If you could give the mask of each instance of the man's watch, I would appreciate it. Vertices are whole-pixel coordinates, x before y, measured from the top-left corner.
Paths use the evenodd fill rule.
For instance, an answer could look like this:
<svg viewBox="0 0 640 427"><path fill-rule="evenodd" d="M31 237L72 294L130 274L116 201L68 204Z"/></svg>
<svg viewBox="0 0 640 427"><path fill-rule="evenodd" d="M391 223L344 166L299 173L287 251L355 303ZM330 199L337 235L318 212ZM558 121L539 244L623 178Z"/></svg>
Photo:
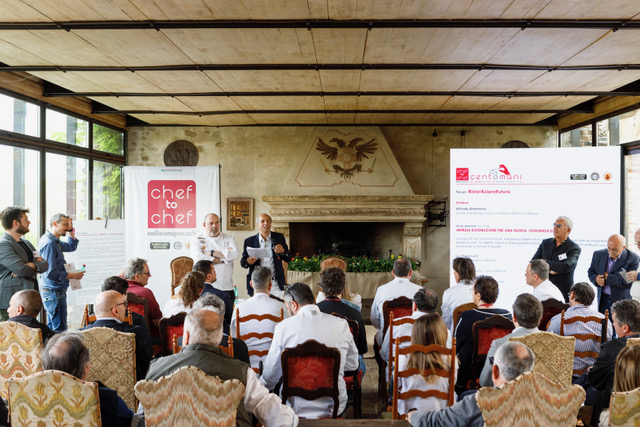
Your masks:
<svg viewBox="0 0 640 427"><path fill-rule="evenodd" d="M213 257L214 257L214 250L211 250L210 252L210 256Z"/></svg>

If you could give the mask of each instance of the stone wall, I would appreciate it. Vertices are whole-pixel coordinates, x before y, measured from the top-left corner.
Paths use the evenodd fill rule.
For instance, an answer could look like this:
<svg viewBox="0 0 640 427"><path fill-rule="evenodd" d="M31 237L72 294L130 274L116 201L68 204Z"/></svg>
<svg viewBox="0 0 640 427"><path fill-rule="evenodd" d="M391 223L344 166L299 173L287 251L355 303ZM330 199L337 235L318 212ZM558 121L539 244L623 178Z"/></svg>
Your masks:
<svg viewBox="0 0 640 427"><path fill-rule="evenodd" d="M297 190L293 183L301 157L307 154L309 140L319 128L312 127L137 127L129 131L128 164L134 166L162 166L164 149L173 141L183 139L192 142L199 150L199 166L221 164L222 216L226 219L226 198L231 197L254 197L254 214L268 211L268 205L262 201L262 195L308 194L308 189ZM386 139L413 192L419 195L433 195L437 201L449 196L449 148L497 148L512 140L520 140L532 147L556 147L557 135L553 127L515 126L498 127L466 127L464 136L460 135L461 127L437 127L437 137L432 136L434 128L420 127L399 127L365 128L370 133L381 133ZM421 274L430 279L429 285L441 295L449 283L449 227L426 227L423 236L424 259ZM246 271L236 262L233 279L244 296ZM235 231L237 245L242 245L243 240L257 231ZM322 192L333 191L338 195L354 193L352 187L339 187ZM347 131L361 128L335 128Z"/></svg>

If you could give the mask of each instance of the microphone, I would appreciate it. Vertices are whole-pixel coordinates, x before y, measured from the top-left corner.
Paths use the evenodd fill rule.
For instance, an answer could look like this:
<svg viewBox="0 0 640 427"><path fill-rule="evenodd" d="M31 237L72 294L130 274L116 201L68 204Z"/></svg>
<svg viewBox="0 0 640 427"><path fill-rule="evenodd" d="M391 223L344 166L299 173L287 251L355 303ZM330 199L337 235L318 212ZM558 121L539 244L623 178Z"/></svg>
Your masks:
<svg viewBox="0 0 640 427"><path fill-rule="evenodd" d="M280 259L280 254L275 251L277 245L275 244L272 245L272 250L276 255L278 259L279 261Z"/></svg>

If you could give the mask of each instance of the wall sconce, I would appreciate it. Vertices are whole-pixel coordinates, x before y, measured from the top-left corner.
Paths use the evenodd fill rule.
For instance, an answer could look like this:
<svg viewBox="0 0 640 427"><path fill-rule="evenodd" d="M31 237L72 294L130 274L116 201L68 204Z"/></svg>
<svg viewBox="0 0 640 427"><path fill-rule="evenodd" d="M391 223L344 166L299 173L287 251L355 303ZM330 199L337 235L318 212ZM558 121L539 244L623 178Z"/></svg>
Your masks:
<svg viewBox="0 0 640 427"><path fill-rule="evenodd" d="M438 134L436 130L435 128L432 134L432 135L434 138L438 136Z"/></svg>
<svg viewBox="0 0 640 427"><path fill-rule="evenodd" d="M427 220L427 226L446 227L447 223L447 218L449 213L450 212L446 210L448 197L443 200L439 201L432 201L426 204L425 208Z"/></svg>

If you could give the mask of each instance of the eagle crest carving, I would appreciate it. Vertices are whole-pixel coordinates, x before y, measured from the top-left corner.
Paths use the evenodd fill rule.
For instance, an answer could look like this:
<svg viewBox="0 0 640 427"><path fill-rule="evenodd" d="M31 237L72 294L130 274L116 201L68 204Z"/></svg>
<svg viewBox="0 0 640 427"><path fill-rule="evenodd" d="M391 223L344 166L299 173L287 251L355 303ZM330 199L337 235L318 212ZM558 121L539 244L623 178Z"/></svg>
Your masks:
<svg viewBox="0 0 640 427"><path fill-rule="evenodd" d="M316 148L325 157L329 164L329 166L322 161L325 171L329 174L335 173L345 180L351 180L356 173L364 172L373 173L375 164L375 156L370 168L364 169L362 162L364 159L368 159L378 150L378 144L374 138L366 143L364 138L358 137L352 139L348 142L340 138L335 137L330 140L328 145L319 137Z"/></svg>

